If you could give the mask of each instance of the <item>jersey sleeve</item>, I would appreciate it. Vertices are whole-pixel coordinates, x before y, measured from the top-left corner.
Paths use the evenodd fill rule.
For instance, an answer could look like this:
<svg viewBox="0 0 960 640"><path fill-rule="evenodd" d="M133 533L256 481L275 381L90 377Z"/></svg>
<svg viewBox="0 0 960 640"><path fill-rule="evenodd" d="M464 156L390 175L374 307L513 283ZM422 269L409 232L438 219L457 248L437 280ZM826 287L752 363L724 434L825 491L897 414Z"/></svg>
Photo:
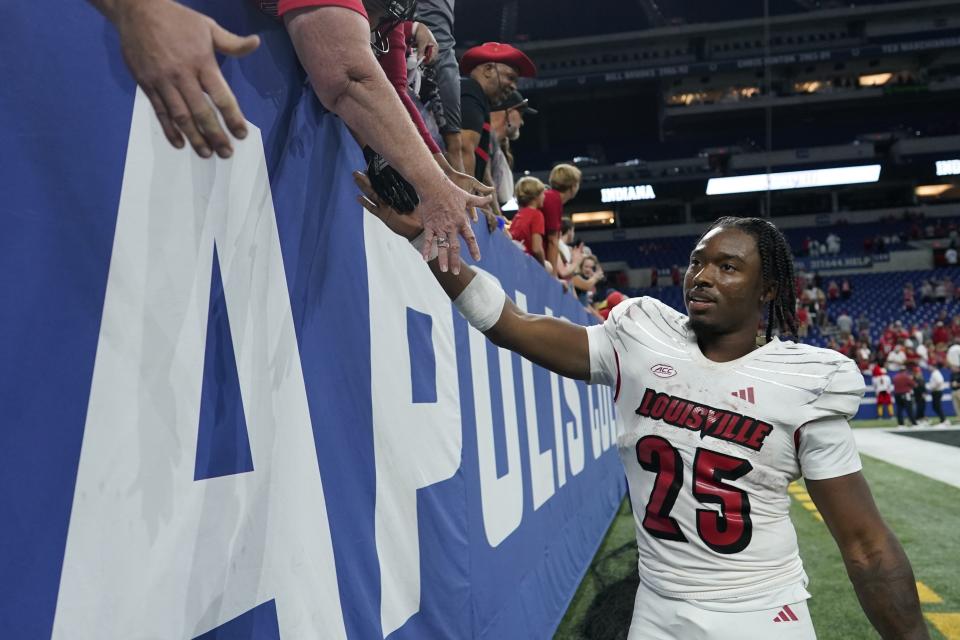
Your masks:
<svg viewBox="0 0 960 640"><path fill-rule="evenodd" d="M804 422L811 422L825 418L839 417L849 421L857 415L865 389L864 378L853 361L845 358L837 366L828 379L825 386L812 403L806 416Z"/></svg>
<svg viewBox="0 0 960 640"><path fill-rule="evenodd" d="M590 367L590 383L611 386L617 386L619 382L619 367L618 358L611 338L607 330L615 330L609 318L605 323L586 327L589 345Z"/></svg>
<svg viewBox="0 0 960 640"><path fill-rule="evenodd" d="M823 480L838 477L859 471L862 467L852 430L847 420L839 416L825 418L806 424L797 431L797 453L802 475L809 480Z"/></svg>
<svg viewBox="0 0 960 640"><path fill-rule="evenodd" d="M545 195L541 211L543 212L545 233L550 234L560 231L562 224L563 206L562 201L558 193L553 190L548 190Z"/></svg>

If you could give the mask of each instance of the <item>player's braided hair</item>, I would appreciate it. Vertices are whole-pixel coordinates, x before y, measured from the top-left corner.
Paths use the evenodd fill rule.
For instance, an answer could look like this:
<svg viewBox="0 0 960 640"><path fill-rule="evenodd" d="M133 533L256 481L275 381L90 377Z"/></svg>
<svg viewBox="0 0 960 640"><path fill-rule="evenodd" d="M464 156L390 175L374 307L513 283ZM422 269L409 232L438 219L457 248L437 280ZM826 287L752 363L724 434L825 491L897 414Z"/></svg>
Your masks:
<svg viewBox="0 0 960 640"><path fill-rule="evenodd" d="M736 228L750 235L755 239L761 259L761 273L764 287L774 286L777 294L769 303L766 322L766 341L771 340L775 325L781 333L795 335L797 331L795 281L793 255L788 242L780 230L769 221L754 217L738 217L728 216L717 219L703 235L716 228Z"/></svg>

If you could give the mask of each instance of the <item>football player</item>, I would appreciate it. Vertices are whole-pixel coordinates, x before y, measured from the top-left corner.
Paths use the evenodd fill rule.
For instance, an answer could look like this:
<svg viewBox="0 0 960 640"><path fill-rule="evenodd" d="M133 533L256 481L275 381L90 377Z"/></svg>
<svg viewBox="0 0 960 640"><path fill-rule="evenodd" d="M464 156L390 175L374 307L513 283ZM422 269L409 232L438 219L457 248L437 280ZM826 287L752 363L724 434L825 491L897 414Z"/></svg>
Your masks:
<svg viewBox="0 0 960 640"><path fill-rule="evenodd" d="M928 639L910 563L897 539L880 516L866 482L848 421L857 413L865 384L854 362L836 352L778 339L773 329L785 334L796 330L792 253L784 237L771 222L756 218L721 218L695 243L683 282L686 316L647 296L618 303L604 324L585 328L564 320L522 312L493 280L467 267L457 276L430 262L432 273L466 319L492 341L560 375L614 387L618 416L618 446L630 489L638 543L640 580L629 635L630 640L760 639L815 639L806 601L810 596L789 513L788 484L801 477L837 543L864 612L883 638ZM362 203L393 231L411 240L417 249L427 252L416 216L398 216L377 200L365 176L357 174ZM758 340L758 327L766 323L765 339Z"/></svg>

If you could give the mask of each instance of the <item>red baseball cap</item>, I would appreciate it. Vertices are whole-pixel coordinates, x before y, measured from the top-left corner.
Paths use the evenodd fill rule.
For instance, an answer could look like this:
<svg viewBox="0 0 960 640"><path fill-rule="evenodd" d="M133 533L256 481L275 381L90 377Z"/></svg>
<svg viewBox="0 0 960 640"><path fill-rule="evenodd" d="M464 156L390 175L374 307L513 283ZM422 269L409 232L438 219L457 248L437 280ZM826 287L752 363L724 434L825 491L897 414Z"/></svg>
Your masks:
<svg viewBox="0 0 960 640"><path fill-rule="evenodd" d="M605 320L611 311L621 302L628 298L624 294L618 291L612 291L606 298L603 308L599 309L600 314Z"/></svg>
<svg viewBox="0 0 960 640"><path fill-rule="evenodd" d="M516 69L520 77L536 77L536 67L532 60L521 51L513 46L496 42L487 42L466 51L461 59L460 66L461 72L465 75L469 75L472 70L482 64L490 62L506 64Z"/></svg>

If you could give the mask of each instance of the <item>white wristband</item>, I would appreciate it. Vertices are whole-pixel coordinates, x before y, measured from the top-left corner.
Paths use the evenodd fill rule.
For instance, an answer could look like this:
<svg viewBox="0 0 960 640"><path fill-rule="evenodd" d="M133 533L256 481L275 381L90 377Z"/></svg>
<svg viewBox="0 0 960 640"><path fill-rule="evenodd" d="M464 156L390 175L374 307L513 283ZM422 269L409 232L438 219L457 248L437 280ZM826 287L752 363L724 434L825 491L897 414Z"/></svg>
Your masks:
<svg viewBox="0 0 960 640"><path fill-rule="evenodd" d="M418 236L410 240L411 245L416 249L418 253L422 255L425 232L422 231ZM436 240L435 238L427 261L431 261L437 257L439 252Z"/></svg>
<svg viewBox="0 0 960 640"><path fill-rule="evenodd" d="M506 294L496 281L481 271L477 271L474 278L453 302L454 305L471 325L484 333L491 328L498 322L506 301Z"/></svg>

